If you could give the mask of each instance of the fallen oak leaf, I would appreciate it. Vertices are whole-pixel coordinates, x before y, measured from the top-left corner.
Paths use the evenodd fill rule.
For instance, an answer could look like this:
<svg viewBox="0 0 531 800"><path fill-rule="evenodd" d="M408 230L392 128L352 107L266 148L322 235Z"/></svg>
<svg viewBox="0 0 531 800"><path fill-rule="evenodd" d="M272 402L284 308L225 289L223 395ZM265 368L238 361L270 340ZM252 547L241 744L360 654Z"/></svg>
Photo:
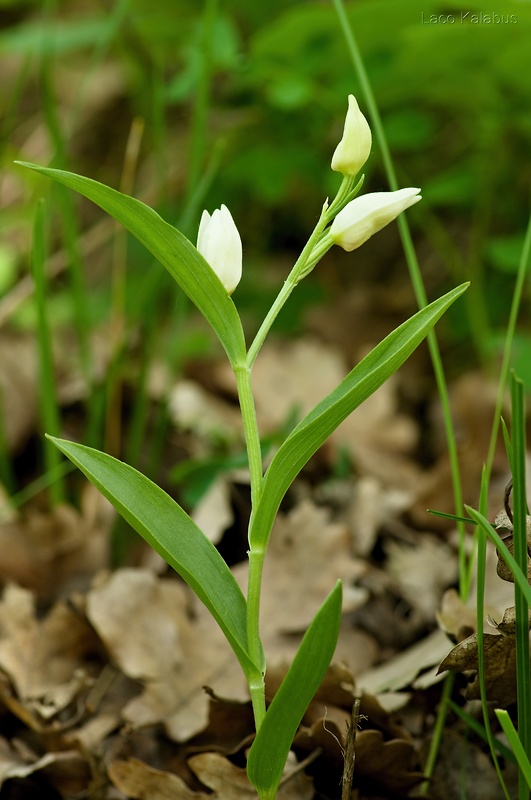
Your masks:
<svg viewBox="0 0 531 800"><path fill-rule="evenodd" d="M363 730L358 732L356 739L356 772L365 779L370 779L372 784L384 791L392 792L394 797L396 792L407 791L417 785L424 780L424 774L412 767L418 759L413 743L405 739L393 739L385 741L382 733L377 730Z"/></svg>
<svg viewBox="0 0 531 800"><path fill-rule="evenodd" d="M119 569L103 580L87 595L87 615L113 660L127 677L143 682L144 692L129 701L122 711L122 718L135 728L162 722L169 736L175 741L184 741L202 731L207 724L209 698L203 689L204 685L212 686L219 692L237 699L248 699L248 694L234 655L221 631L207 610L197 602L189 589L175 579L161 579L147 569Z"/></svg>
<svg viewBox="0 0 531 800"><path fill-rule="evenodd" d="M127 796L133 800L207 800L213 796L208 793L191 791L179 776L170 772L156 769L137 758L130 758L126 760L117 760L111 763L108 768L108 774L113 785Z"/></svg>
<svg viewBox="0 0 531 800"><path fill-rule="evenodd" d="M256 800L256 791L247 778L246 770L236 766L223 756L217 753L207 752L188 758L188 765L202 783L215 791L209 795L210 800ZM312 781L299 771L293 770L285 775L277 793L277 800L311 800L314 795L314 789Z"/></svg>
<svg viewBox="0 0 531 800"><path fill-rule="evenodd" d="M356 739L354 783L363 782L364 787L370 789L370 796L376 793L385 797L396 797L398 792L406 792L424 780L424 774L414 768L418 758L415 748L411 740L407 738L394 738L386 740L380 730L370 728L357 731ZM301 727L294 742L295 746L308 753L320 748L326 756L326 765L337 770L339 779L343 766L342 740L350 714L342 710L337 709L315 720L310 727Z"/></svg>
<svg viewBox="0 0 531 800"><path fill-rule="evenodd" d="M516 700L516 639L514 635L483 634L485 686L487 698L504 708ZM459 672L473 671L477 673L478 667L478 653L477 634L475 633L454 647L442 661L438 669L438 674L448 670ZM480 694L478 674L468 685L466 691L466 699L480 699Z"/></svg>
<svg viewBox="0 0 531 800"><path fill-rule="evenodd" d="M83 618L64 602L58 602L43 619L37 619L34 595L30 591L10 584L5 590L0 605L0 668L9 676L20 704L39 721L45 721L65 710L91 680L88 657L98 650L98 641L93 631Z"/></svg>
<svg viewBox="0 0 531 800"><path fill-rule="evenodd" d="M510 497L512 489L512 478L505 488L504 510L498 513L495 518L494 525L496 530L500 535L509 552L514 556L513 526L512 511L510 507ZM514 575L499 552L498 555L497 574L504 580L514 583ZM527 573L528 581L531 581L531 560L529 557L529 551L531 547L531 515L526 516L526 535L528 555L527 564Z"/></svg>
<svg viewBox="0 0 531 800"><path fill-rule="evenodd" d="M0 788L8 780L28 778L38 772L45 771L50 783L65 791L69 796L78 795L85 789L90 778L89 768L87 762L77 751L69 750L58 752L48 752L40 757L35 756L32 760L29 748L19 746L16 750L7 739L0 737ZM20 754L22 749L24 755Z"/></svg>

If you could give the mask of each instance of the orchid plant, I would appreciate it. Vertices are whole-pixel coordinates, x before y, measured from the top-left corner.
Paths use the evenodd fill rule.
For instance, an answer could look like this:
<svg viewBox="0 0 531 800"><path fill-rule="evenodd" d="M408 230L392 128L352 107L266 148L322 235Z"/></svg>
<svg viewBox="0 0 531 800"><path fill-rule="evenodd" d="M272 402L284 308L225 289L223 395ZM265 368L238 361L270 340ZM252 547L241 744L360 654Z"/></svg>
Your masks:
<svg viewBox="0 0 531 800"><path fill-rule="evenodd" d="M24 164L83 194L124 225L163 264L208 321L221 342L235 374L249 464L252 508L248 533L249 578L246 598L213 544L174 500L137 470L103 453L71 441L52 439L57 446L109 500L129 524L179 573L214 616L236 655L248 683L257 733L249 753L246 771L261 800L275 799L292 741L303 716L333 657L340 625L342 597L340 581L333 588L307 630L293 662L271 703L266 709L265 688L266 659L260 637L260 605L262 572L274 519L285 494L298 473L339 424L401 366L449 306L465 291L466 283L433 302L398 327L357 364L344 380L300 421L277 450L264 473L251 381L252 366L276 317L298 283L310 273L334 243L351 252L420 199L419 188L359 195L364 178L357 178L371 151L371 129L351 94L342 138L333 154L332 168L344 176L333 202L325 202L314 229L250 346L246 347L241 320L231 296L242 276L242 242L231 214L224 204L212 214L203 212L196 248L185 236L142 203L93 180L72 173Z"/></svg>

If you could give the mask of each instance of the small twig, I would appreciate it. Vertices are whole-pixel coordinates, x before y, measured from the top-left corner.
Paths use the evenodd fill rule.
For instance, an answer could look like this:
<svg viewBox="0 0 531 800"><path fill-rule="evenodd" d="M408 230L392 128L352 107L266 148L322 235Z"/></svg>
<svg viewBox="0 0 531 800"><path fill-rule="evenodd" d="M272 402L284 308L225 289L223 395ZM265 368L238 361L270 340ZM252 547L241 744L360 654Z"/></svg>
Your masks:
<svg viewBox="0 0 531 800"><path fill-rule="evenodd" d="M350 722L347 727L344 756L344 767L342 779L342 800L350 800L351 794L355 763L355 755L356 737L360 714L360 700L358 697L354 702Z"/></svg>

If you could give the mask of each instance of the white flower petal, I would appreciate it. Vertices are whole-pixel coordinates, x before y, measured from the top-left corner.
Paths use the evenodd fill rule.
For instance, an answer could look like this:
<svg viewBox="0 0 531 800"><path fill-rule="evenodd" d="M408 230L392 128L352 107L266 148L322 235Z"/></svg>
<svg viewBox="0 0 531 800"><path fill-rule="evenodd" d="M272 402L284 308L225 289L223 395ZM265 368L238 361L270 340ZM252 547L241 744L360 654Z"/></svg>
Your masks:
<svg viewBox="0 0 531 800"><path fill-rule="evenodd" d="M241 279L242 269L242 245L240 236L231 214L226 206L222 205L220 209L216 209L211 216L207 211L203 212L200 223L197 244L197 249L209 264L223 284L228 293L232 294Z"/></svg>
<svg viewBox="0 0 531 800"><path fill-rule="evenodd" d="M334 219L330 229L330 233L334 242L347 251L351 251L359 247L375 233L380 230L393 220L403 211L417 202L421 199L419 188L406 188L392 192L381 192L362 195L354 199L343 208Z"/></svg>

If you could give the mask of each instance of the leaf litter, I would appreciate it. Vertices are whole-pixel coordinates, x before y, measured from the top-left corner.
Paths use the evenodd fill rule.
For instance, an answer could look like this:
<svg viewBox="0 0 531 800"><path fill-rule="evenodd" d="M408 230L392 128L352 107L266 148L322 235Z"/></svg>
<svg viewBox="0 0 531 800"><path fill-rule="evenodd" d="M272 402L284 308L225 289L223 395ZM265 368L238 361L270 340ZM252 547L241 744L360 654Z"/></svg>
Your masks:
<svg viewBox="0 0 531 800"><path fill-rule="evenodd" d="M61 798L253 798L245 773L245 755L253 736L252 711L238 664L212 619L183 583L141 546L127 566L110 569L113 512L91 487L83 485L80 509L62 505L50 512L38 500L23 510L5 512L0 526L2 594L0 605L0 704L3 736L0 740L0 796L10 797L16 786L35 787ZM448 474L442 445L434 437L431 467L416 457L422 431L414 415L401 406L405 379L400 372L349 418L315 456L288 493L275 524L265 570L262 617L265 649L268 654L267 693L272 698L314 613L338 576L345 586L341 634L333 664L300 725L279 798L339 798L347 726L355 698L362 697L352 797L363 800L416 797L439 694L437 667L466 675L457 686L461 704L478 695L473 678L478 666L474 608L462 605L454 590L457 574L456 539L449 523L425 515L427 495L433 508L451 509ZM260 423L265 434L277 435L289 419L298 419L343 377L359 355L312 337L264 345L253 377ZM202 458L221 452L237 453L243 441L233 384L224 364L213 362L171 385L166 379L154 385L151 403L170 402L174 438L187 457ZM245 520L246 471L231 469L218 475L191 512L225 553L239 553L231 569L244 589L248 566L236 544ZM493 566L488 579L493 588L486 605L490 618L501 621L488 632L488 691L496 701L510 705L514 697L510 596ZM479 742L465 740L463 730L455 720L443 739L441 764L427 795L433 800L458 798L461 765L456 754L468 748L477 786L491 785L486 797L496 797L491 764ZM484 439L476 418L492 413L492 397L483 378L457 380L452 391L464 450L474 477L479 474ZM35 426L34 411L11 432L10 448L22 447ZM60 393L63 404L83 402L83 384L62 374L62 386L78 388ZM347 458L347 473L338 467Z"/></svg>

